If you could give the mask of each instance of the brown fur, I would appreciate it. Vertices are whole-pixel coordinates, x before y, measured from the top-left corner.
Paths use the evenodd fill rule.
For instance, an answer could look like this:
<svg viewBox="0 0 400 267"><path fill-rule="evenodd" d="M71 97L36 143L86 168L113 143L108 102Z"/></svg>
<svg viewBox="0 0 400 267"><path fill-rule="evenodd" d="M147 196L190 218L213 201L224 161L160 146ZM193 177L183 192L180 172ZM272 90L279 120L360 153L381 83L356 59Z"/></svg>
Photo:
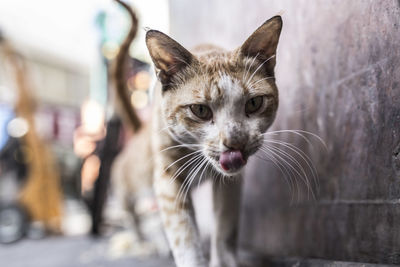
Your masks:
<svg viewBox="0 0 400 267"><path fill-rule="evenodd" d="M130 45L137 33L138 21L136 16L132 9L128 5L123 2L119 0L115 0L127 10L130 15L131 19L131 27L129 32L126 38L122 44L121 44L119 52L117 56L116 61L114 73L114 78L116 91L121 104L123 108L124 114L129 122L129 124L133 129L134 131L138 131L141 126L141 122L137 115L134 111L131 106L130 100L126 86L125 73L126 68L125 67Z"/></svg>

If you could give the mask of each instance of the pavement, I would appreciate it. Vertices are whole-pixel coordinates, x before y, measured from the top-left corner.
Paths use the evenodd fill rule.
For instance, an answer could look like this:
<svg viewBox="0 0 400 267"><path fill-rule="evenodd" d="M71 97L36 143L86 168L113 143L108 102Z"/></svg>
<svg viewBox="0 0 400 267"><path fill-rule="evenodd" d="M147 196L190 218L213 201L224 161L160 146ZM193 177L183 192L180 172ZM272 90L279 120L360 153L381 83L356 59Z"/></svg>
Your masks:
<svg viewBox="0 0 400 267"><path fill-rule="evenodd" d="M33 240L25 239L9 245L0 245L0 267L174 267L173 259L154 258L143 260L131 258L110 259L107 255L108 238L98 238L94 239L87 236L80 236L78 237L50 237L39 240ZM334 261L314 259L278 258L265 258L264 256L242 251L239 255L243 262L242 267L270 267L274 266L278 267L297 267L299 266L310 267L390 267L395 265L369 264L363 263Z"/></svg>
<svg viewBox="0 0 400 267"><path fill-rule="evenodd" d="M175 266L172 261L172 259L154 258L144 260L140 260L132 258L126 258L112 259L107 256L107 249L108 243L106 238L91 238L87 236L81 236L79 237L49 237L39 240L31 240L25 239L9 245L0 245L0 266L9 267L112 267L171 267Z"/></svg>

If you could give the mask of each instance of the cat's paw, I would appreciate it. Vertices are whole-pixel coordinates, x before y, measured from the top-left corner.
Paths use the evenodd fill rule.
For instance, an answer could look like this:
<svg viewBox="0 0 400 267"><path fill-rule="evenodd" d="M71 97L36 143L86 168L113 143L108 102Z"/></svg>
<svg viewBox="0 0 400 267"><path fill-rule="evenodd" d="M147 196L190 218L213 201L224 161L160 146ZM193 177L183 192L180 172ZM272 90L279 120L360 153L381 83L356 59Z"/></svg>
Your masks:
<svg viewBox="0 0 400 267"><path fill-rule="evenodd" d="M142 258L148 257L157 253L156 247L152 243L148 242L141 241L137 238L135 234L130 231L126 231L115 234L110 240L109 255L112 258L118 258L130 256Z"/></svg>

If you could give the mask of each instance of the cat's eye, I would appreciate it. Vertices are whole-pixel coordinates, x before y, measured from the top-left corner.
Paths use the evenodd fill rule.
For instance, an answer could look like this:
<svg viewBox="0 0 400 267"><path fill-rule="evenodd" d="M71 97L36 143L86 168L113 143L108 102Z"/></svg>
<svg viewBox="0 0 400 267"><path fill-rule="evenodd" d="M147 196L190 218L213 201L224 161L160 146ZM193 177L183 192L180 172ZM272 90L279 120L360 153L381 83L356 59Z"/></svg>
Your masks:
<svg viewBox="0 0 400 267"><path fill-rule="evenodd" d="M208 106L200 104L192 104L191 106L190 104L190 109L194 115L203 120L208 120L212 119L212 115L213 115L211 110Z"/></svg>
<svg viewBox="0 0 400 267"><path fill-rule="evenodd" d="M264 97L262 96L257 96L250 99L246 102L245 109L246 114L251 114L257 112L261 107L263 103L264 99Z"/></svg>

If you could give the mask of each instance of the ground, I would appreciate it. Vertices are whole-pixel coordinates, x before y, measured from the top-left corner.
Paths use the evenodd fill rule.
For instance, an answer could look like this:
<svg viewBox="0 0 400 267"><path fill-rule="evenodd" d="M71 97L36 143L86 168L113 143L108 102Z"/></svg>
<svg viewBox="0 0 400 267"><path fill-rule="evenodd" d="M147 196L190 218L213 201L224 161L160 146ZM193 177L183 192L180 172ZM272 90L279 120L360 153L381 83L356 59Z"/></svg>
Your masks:
<svg viewBox="0 0 400 267"><path fill-rule="evenodd" d="M10 245L0 245L0 252L1 266L14 267L110 267L170 267L174 266L171 259L159 259L137 260L132 258L112 259L107 257L107 239L93 239L89 237L76 237L72 238L60 237L51 237L40 240L23 240Z"/></svg>

